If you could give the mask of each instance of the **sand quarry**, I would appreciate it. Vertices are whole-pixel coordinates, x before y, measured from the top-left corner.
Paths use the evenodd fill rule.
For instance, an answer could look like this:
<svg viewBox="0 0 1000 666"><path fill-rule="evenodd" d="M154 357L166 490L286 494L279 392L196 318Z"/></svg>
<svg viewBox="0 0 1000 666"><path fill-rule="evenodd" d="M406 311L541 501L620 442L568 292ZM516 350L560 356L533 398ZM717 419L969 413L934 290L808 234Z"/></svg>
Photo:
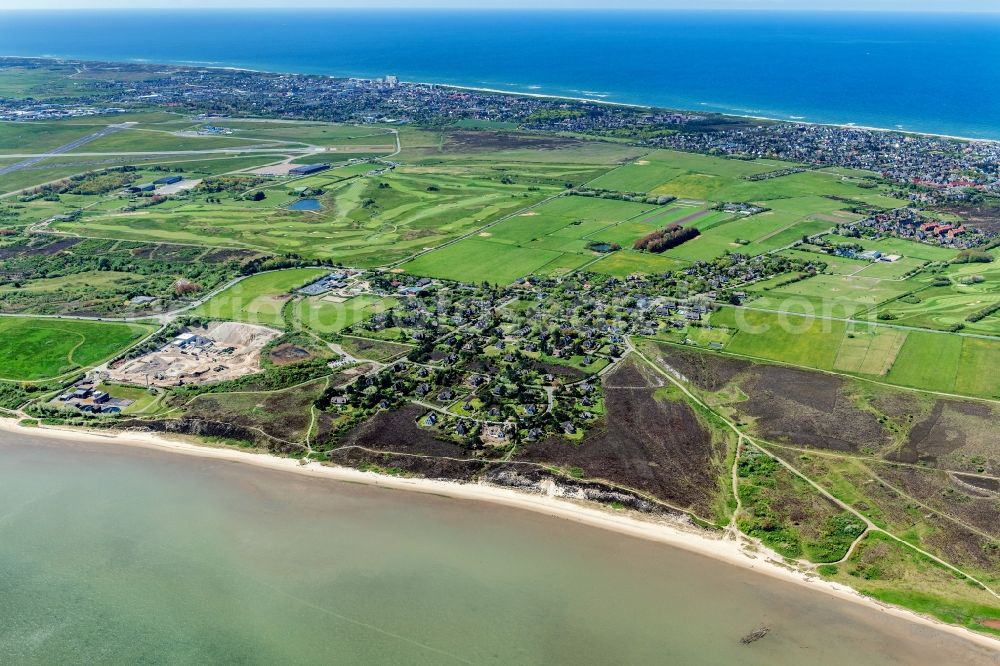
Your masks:
<svg viewBox="0 0 1000 666"><path fill-rule="evenodd" d="M271 341L281 335L278 331L265 327L232 322L216 322L205 328L193 328L180 335L162 348L110 369L108 374L111 381L133 384L166 387L212 382L233 379L259 370L261 351Z"/></svg>

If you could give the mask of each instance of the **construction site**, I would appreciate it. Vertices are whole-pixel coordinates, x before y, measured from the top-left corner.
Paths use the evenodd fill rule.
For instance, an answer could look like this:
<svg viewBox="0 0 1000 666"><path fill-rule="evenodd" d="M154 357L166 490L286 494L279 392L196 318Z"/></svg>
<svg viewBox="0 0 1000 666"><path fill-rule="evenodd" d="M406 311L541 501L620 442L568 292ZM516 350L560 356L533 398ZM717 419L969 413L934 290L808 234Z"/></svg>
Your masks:
<svg viewBox="0 0 1000 666"><path fill-rule="evenodd" d="M232 322L215 322L204 328L193 328L182 333L162 348L132 360L116 368L110 368L107 377L110 381L144 386L171 387L228 380L259 371L261 352L266 345L281 334L277 331L266 327Z"/></svg>

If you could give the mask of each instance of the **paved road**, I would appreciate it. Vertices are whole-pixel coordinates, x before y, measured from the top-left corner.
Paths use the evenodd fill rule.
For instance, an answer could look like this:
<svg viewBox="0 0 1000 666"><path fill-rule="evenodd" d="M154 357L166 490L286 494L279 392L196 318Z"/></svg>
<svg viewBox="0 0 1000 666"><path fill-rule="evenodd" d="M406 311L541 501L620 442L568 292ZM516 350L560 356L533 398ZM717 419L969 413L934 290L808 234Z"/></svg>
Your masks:
<svg viewBox="0 0 1000 666"><path fill-rule="evenodd" d="M17 158L23 157L28 158L20 162L0 168L0 176L20 170L31 166L49 157L56 156L68 152L93 141L127 128L128 124L115 124L106 127L98 131L65 144L46 153L36 154L18 154L5 156Z"/></svg>
<svg viewBox="0 0 1000 666"><path fill-rule="evenodd" d="M293 153L300 155L315 154L323 151L317 148L296 147L286 148L266 148L248 146L244 147L221 148L197 150L149 151L86 152L73 152L72 157L113 157L195 155L260 153L267 154L287 155ZM29 158L36 162L46 158L58 156L63 154L77 146L66 148L72 144L67 144L48 153L20 154L6 154L0 153L0 158ZM86 140L91 141L99 137L94 135ZM9 170L18 165L12 165L5 168Z"/></svg>

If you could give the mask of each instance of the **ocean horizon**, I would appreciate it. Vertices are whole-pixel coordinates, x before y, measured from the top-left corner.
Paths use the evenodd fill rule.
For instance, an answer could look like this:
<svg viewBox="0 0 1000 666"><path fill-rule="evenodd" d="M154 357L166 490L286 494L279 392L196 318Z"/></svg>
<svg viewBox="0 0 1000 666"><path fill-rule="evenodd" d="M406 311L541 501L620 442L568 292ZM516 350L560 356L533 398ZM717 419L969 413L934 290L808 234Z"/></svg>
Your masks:
<svg viewBox="0 0 1000 666"><path fill-rule="evenodd" d="M467 87L817 123L851 124L975 138L1000 139L1000 68L988 66L1000 61L1000 14L929 14L652 11L606 12L511 11L297 10L231 12L162 10L0 13L1 55L241 68L274 72L374 78L392 74L403 80Z"/></svg>

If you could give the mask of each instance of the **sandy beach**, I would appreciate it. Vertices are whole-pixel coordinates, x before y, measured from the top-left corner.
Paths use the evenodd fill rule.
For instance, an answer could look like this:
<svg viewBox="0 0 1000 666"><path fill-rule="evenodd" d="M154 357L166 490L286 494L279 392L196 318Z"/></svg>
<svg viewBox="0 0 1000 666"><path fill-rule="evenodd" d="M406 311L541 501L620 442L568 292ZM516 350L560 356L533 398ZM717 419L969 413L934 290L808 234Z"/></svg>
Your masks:
<svg viewBox="0 0 1000 666"><path fill-rule="evenodd" d="M106 433L50 427L24 427L13 419L1 418L0 431L26 438L41 437L72 442L104 443L116 446L139 447L216 460L227 461L341 482L362 484L390 489L437 495L456 499L490 503L533 512L629 536L665 544L796 584L900 618L955 635L1000 653L1000 640L870 599L847 587L826 581L784 564L778 555L756 547L751 551L733 540L677 521L639 519L638 514L627 514L579 502L499 487L428 479L392 477L353 469L315 463L302 464L296 460L266 454L196 444L180 439L171 439L152 433Z"/></svg>

